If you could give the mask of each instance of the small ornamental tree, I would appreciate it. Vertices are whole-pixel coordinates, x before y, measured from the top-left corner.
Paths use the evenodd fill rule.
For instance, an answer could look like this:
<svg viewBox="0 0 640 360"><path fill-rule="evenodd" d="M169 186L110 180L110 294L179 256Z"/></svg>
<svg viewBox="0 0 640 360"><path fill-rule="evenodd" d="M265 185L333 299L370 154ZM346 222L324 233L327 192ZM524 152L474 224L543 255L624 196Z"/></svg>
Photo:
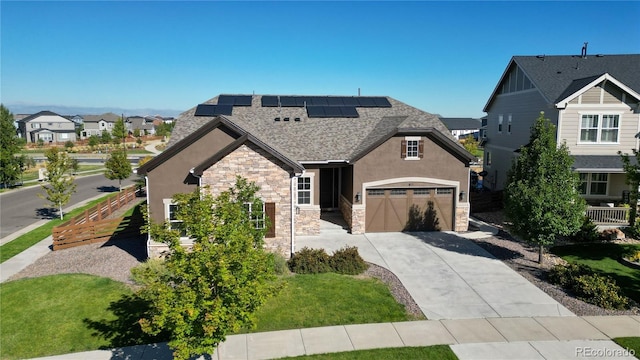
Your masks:
<svg viewBox="0 0 640 360"><path fill-rule="evenodd" d="M45 195L39 194L39 196L50 202L51 206L59 209L60 219L63 219L63 212L62 207L68 203L76 188L74 181L74 177L68 174L73 168L73 161L67 153L55 147L45 150L47 181L41 185L45 192Z"/></svg>
<svg viewBox="0 0 640 360"><path fill-rule="evenodd" d="M0 183L5 187L13 185L19 178L22 171L20 158L15 155L20 152L20 147L15 127L13 123L14 119L13 115L5 106L0 104Z"/></svg>
<svg viewBox="0 0 640 360"><path fill-rule="evenodd" d="M122 144L124 147L124 140L127 134L126 126L125 125L124 120L121 116L115 123L113 128L111 132L113 138L112 140L113 144L117 145Z"/></svg>
<svg viewBox="0 0 640 360"><path fill-rule="evenodd" d="M256 219L262 216L262 201L255 195L259 187L239 177L235 186L213 198L207 188L197 190L192 193L176 195L173 199L176 206L175 217L182 222L180 229L172 229L169 224L150 224L150 232L153 239L168 244L170 251L165 260L166 270L145 279L138 294L150 304L151 309L140 322L144 332L154 335L167 332L170 337L169 345L173 350L175 359L186 359L203 354L211 354L228 333L253 324L253 313L271 296L277 292L272 258L263 248L263 238L267 229L255 227ZM194 243L189 251L180 244L180 232L185 231Z"/></svg>
<svg viewBox="0 0 640 360"><path fill-rule="evenodd" d="M543 262L544 248L554 244L558 236L568 236L577 232L582 225L586 204L577 191L580 182L578 174L572 171L573 160L565 144L558 147L556 143L556 134L554 125L541 114L532 127L529 144L521 148L521 154L515 160L508 174L507 184L504 191L505 205L505 214L512 223L511 230L526 241L539 246L539 263Z"/></svg>
<svg viewBox="0 0 640 360"><path fill-rule="evenodd" d="M623 164L623 168L626 174L626 184L630 186L629 197L630 206L629 219L629 225L632 229L635 225L637 216L637 207L639 194L638 189L640 185L640 165L637 160L639 154L637 149L632 149L633 157L631 157L626 153L618 152L622 159Z"/></svg>
<svg viewBox="0 0 640 360"><path fill-rule="evenodd" d="M127 179L132 173L132 168L131 164L127 158L125 150L120 149L118 150L112 151L109 157L105 163L105 177L110 180L119 180L119 189L121 192L121 184L122 180Z"/></svg>

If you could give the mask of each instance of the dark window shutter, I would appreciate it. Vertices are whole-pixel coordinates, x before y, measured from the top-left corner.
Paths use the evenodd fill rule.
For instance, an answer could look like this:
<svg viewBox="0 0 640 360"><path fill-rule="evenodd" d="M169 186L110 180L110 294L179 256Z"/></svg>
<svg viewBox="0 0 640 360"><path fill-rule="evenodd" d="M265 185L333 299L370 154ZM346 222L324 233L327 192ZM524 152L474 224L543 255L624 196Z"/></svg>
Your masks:
<svg viewBox="0 0 640 360"><path fill-rule="evenodd" d="M424 156L424 140L419 140L419 158L423 158Z"/></svg>
<svg viewBox="0 0 640 360"><path fill-rule="evenodd" d="M401 145L401 157L402 159L406 158L407 154L407 140L402 140Z"/></svg>
<svg viewBox="0 0 640 360"><path fill-rule="evenodd" d="M271 202L267 202L269 203L265 203L265 211L267 219L266 224L267 222L267 231L265 237L268 238L274 238L275 236L275 219L276 221L275 203Z"/></svg>

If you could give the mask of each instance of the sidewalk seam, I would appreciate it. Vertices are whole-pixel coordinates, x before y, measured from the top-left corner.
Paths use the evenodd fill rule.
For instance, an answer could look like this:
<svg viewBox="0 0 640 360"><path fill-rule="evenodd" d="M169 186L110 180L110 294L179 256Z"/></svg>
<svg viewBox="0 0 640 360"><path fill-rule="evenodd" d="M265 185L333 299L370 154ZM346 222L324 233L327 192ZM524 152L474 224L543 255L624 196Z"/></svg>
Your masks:
<svg viewBox="0 0 640 360"><path fill-rule="evenodd" d="M454 335L447 327L442 321L446 319L439 319L441 320L436 320L434 321L438 321L442 326L451 336L454 340L455 340L456 344L460 344L459 340L454 336Z"/></svg>

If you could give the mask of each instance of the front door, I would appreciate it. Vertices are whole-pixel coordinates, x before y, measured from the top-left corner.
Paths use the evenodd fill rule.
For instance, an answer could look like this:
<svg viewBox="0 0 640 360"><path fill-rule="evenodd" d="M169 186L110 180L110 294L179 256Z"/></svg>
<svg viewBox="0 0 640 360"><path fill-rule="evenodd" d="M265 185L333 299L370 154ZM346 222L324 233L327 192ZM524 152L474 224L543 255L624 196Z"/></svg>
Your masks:
<svg viewBox="0 0 640 360"><path fill-rule="evenodd" d="M340 191L340 168L327 168L325 169L320 169L320 204L321 210L328 211L337 210Z"/></svg>

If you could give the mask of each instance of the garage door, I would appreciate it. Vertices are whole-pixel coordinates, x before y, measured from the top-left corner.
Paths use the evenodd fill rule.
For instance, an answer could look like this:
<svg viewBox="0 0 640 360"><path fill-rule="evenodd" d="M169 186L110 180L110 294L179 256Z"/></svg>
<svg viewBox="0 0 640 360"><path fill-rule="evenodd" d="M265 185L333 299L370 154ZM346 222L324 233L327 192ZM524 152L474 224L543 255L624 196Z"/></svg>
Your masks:
<svg viewBox="0 0 640 360"><path fill-rule="evenodd" d="M414 188L412 189L368 189L366 201L366 217L365 232L376 232L453 230L454 188Z"/></svg>

